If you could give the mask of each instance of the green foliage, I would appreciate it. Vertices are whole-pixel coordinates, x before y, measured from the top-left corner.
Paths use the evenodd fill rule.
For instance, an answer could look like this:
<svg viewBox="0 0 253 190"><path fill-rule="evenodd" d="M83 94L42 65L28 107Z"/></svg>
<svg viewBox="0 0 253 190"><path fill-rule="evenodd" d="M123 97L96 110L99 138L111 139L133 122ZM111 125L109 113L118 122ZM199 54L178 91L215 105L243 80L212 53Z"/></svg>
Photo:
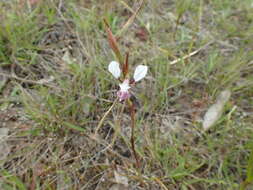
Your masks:
<svg viewBox="0 0 253 190"><path fill-rule="evenodd" d="M113 52L109 47L103 22L104 17L115 35L128 20L136 6L132 1L111 1L98 3L78 0L63 1L62 9L58 8L60 1L47 0L29 8L25 5L21 10L18 5L0 2L0 63L6 73L11 75L8 79L8 84L1 87L0 109L5 109L13 104L1 101L7 96L16 98L25 108L26 117L32 121L32 130L18 132L18 139L27 137L28 149L36 149L38 141L43 143L36 153L21 148L17 154L10 155L8 164L15 164L16 157L32 163L30 168L43 161L42 171L50 173L41 178L37 176L36 181L38 188L43 181L45 189L52 189L60 170L65 180L76 185L73 189L87 188L94 189L108 176L113 176L107 170L119 164L125 172L131 184L141 184L147 189L152 189L156 185L170 189L238 189L240 185L242 190L252 185L253 175L252 171L253 153L249 153L247 145L252 139L252 95L253 91L252 64L252 1L229 0L219 1L192 0L182 1L145 1L134 22L117 42L120 50L130 53L129 59L130 71L138 64L145 64L149 66L148 78L137 84L133 93L137 98L136 102L140 105L137 109L137 151L142 157L142 173L136 170L129 157L125 156L129 153L128 128L129 119L124 109L113 109L104 120L99 131L100 138L86 139L91 136L115 98L118 81L113 80L107 69L109 62L113 60ZM218 123L206 133L202 133L201 120L204 113L215 100L216 95L226 88L231 89L232 96ZM4 178L3 189L26 189L26 182L32 182L30 173L24 170L22 175L3 170L0 175ZM48 44L41 43L59 22L63 26L58 32L62 34L61 38ZM22 72L17 71L18 79L12 76L8 66L14 63L21 67ZM46 146L45 139L53 134L53 142ZM52 81L40 82L51 77ZM67 51L70 57L64 59ZM122 118L118 118L119 112L123 114ZM27 152L32 154L26 158ZM9 5L8 9L2 8ZM72 141L77 143L72 145Z"/></svg>
<svg viewBox="0 0 253 190"><path fill-rule="evenodd" d="M251 143L251 148L250 152L251 151L249 155L248 161L246 169L246 178L241 184L240 190L244 190L248 188L247 187L250 185L252 185L253 181L253 152L252 145Z"/></svg>
<svg viewBox="0 0 253 190"><path fill-rule="evenodd" d="M1 188L8 190L27 190L26 186L23 183L19 178L9 173L8 171L4 170L0 170L0 174L3 179L4 183L2 184L1 182Z"/></svg>

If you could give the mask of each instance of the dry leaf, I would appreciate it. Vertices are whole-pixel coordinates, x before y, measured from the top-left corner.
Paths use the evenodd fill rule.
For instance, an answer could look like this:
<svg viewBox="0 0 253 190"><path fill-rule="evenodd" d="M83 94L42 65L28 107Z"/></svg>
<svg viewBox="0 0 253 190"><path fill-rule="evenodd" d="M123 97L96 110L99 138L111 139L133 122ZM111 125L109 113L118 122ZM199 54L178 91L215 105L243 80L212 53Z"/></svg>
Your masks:
<svg viewBox="0 0 253 190"><path fill-rule="evenodd" d="M148 39L148 32L146 28L144 27L140 27L140 29L139 27L135 33L135 36L141 41L147 41Z"/></svg>
<svg viewBox="0 0 253 190"><path fill-rule="evenodd" d="M119 49L117 43L117 41L112 32L109 26L109 25L105 19L104 18L105 27L106 33L107 31L107 36L109 44L115 54L118 59L121 65L124 62Z"/></svg>
<svg viewBox="0 0 253 190"><path fill-rule="evenodd" d="M203 127L205 131L207 130L216 123L216 122L220 117L222 115L223 109L226 103L229 99L231 95L231 92L228 90L224 90L226 91L222 91L220 95L218 97L215 104L214 104L209 108L204 117L203 126Z"/></svg>

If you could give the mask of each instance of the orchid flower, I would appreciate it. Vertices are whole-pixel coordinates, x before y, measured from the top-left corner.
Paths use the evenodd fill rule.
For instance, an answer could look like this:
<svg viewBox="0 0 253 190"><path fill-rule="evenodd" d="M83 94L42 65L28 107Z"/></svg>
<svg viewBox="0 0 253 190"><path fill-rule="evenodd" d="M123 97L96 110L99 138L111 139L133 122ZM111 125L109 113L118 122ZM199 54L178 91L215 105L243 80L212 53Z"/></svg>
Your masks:
<svg viewBox="0 0 253 190"><path fill-rule="evenodd" d="M135 83L139 81L145 77L147 73L148 67L144 65L138 65L135 70L133 77L134 81L132 83L128 78L124 78L122 83L119 84L120 89L117 93L117 97L118 96L120 101L123 101L131 97L131 93L129 91L131 87L130 85ZM120 77L121 73L121 71L119 63L115 61L113 61L109 64L108 68L109 72L117 79Z"/></svg>

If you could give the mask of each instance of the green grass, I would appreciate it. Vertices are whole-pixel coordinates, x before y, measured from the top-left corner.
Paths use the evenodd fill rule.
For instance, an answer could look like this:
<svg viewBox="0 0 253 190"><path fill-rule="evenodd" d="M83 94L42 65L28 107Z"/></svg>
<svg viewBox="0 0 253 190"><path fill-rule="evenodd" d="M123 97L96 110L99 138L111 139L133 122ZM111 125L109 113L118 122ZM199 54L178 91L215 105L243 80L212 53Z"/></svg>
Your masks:
<svg viewBox="0 0 253 190"><path fill-rule="evenodd" d="M10 189L109 189L115 181L113 171L120 172L127 177L130 189L134 187L141 189L209 189L229 190L238 189L252 189L252 101L253 88L252 39L253 26L252 1L248 0L207 1L203 0L171 1L145 1L133 24L122 33L122 27L138 6L132 1L100 1L94 2L73 0L67 1L57 1L45 0L31 7L15 2L0 2L0 71L8 79L0 89L0 115L18 109L18 119L6 119L1 123L6 123L11 132L7 141L11 147L11 153L0 162L0 187ZM116 59L108 43L102 18L107 20L114 34L119 34L121 54L130 53L129 61L131 72L139 64L149 65L148 76L133 89L140 105L137 112L136 133L136 149L141 158L142 169L136 168L131 153L129 138L130 128L129 112L118 102L106 116L114 101L118 83L107 70L109 62ZM209 131L204 133L202 129L201 120L208 107L212 105L219 94L223 89L229 89L232 95L220 119ZM146 35L146 40L140 40L137 34L142 28L145 32L140 35ZM93 136L99 125L98 136ZM59 10L60 2L64 3Z"/></svg>

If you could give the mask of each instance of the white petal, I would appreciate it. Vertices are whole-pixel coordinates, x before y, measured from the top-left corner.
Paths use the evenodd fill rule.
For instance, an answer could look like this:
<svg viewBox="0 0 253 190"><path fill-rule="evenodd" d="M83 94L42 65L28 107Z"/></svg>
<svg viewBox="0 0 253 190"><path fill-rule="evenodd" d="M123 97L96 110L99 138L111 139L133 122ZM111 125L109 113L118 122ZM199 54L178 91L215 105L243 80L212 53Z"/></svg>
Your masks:
<svg viewBox="0 0 253 190"><path fill-rule="evenodd" d="M110 63L108 67L109 72L113 75L116 79L120 77L121 72L120 67L118 62L114 61L110 62Z"/></svg>
<svg viewBox="0 0 253 190"><path fill-rule="evenodd" d="M129 85L129 80L125 80L123 83L119 84L120 88L121 91L126 92L131 88Z"/></svg>
<svg viewBox="0 0 253 190"><path fill-rule="evenodd" d="M144 65L138 65L135 70L134 75L134 79L136 83L138 81L145 77L147 73L148 67Z"/></svg>

